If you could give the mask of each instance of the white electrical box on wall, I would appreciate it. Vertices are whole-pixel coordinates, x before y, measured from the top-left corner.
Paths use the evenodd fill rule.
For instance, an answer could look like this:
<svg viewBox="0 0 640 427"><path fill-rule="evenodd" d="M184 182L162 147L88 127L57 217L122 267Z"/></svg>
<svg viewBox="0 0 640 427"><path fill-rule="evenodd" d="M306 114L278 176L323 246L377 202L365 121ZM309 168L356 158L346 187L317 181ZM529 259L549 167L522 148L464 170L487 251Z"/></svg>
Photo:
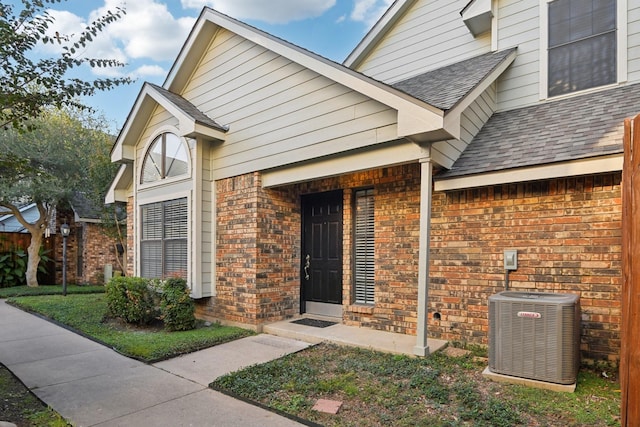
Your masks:
<svg viewBox="0 0 640 427"><path fill-rule="evenodd" d="M504 269L507 270L517 270L517 250L515 249L507 249L505 250L504 251Z"/></svg>

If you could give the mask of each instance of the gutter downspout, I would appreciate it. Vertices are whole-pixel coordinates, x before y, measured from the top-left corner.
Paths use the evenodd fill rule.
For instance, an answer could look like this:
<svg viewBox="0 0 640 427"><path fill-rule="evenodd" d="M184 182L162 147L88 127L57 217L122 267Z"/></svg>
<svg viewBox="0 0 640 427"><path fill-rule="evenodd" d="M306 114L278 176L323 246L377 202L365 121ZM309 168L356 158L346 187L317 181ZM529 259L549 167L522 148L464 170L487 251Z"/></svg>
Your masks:
<svg viewBox="0 0 640 427"><path fill-rule="evenodd" d="M429 355L429 350L427 336L428 291L429 275L429 252L431 221L432 196L433 188L432 184L433 166L431 158L420 159L421 171L420 216L419 259L418 283L417 328L416 344L413 350L414 354L420 356L425 356Z"/></svg>

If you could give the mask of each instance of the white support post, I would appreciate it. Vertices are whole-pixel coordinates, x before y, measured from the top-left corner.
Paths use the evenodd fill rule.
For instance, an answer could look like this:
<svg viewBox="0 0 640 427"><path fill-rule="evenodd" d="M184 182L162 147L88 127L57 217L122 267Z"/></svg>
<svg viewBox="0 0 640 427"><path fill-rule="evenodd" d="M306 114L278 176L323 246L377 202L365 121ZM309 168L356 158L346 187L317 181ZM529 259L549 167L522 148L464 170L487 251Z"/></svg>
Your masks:
<svg viewBox="0 0 640 427"><path fill-rule="evenodd" d="M421 356L427 356L429 352L427 337L428 290L429 276L429 250L431 219L432 191L432 182L433 166L430 158L420 159L421 169L420 217L419 256L418 287L417 324L417 331L416 344L414 348L414 354Z"/></svg>

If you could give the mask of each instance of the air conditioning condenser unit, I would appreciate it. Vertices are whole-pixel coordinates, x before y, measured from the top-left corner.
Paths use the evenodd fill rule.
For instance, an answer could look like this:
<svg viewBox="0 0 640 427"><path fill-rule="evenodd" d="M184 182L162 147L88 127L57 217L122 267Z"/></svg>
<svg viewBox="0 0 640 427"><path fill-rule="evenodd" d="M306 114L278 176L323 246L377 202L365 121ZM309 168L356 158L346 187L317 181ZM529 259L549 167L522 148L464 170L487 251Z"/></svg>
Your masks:
<svg viewBox="0 0 640 427"><path fill-rule="evenodd" d="M580 305L579 296L572 294L504 291L489 297L489 371L501 374L561 384L572 384L576 382L580 361Z"/></svg>

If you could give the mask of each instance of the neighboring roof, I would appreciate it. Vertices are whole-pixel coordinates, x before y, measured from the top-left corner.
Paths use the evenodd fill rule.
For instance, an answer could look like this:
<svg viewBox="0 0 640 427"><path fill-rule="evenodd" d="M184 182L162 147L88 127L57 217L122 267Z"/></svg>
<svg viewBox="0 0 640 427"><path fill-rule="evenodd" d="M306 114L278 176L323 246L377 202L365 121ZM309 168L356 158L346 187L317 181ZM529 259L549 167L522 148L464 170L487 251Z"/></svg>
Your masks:
<svg viewBox="0 0 640 427"><path fill-rule="evenodd" d="M491 52L424 73L396 83L391 86L445 111L450 110L493 71L506 61L517 49L511 48L500 51Z"/></svg>
<svg viewBox="0 0 640 427"><path fill-rule="evenodd" d="M0 216L0 232L9 232L26 233L27 231L25 227L21 224L13 214L9 214ZM40 214L35 203L32 203L21 207L19 209L26 221L32 223L36 221Z"/></svg>
<svg viewBox="0 0 640 427"><path fill-rule="evenodd" d="M85 194L80 192L75 192L70 203L75 215L75 222L100 222L101 218L101 207L95 205L91 200L87 198Z"/></svg>
<svg viewBox="0 0 640 427"><path fill-rule="evenodd" d="M213 128L216 128L224 133L229 129L219 124L199 110L196 106L181 96L171 92L157 85L150 83L145 83L157 90L158 92L179 109L187 116L193 119L194 122Z"/></svg>
<svg viewBox="0 0 640 427"><path fill-rule="evenodd" d="M492 116L455 163L451 169L435 176L436 180L501 171L618 154L623 152L622 140L624 119L640 112L640 84L633 84L544 103L519 109L496 113Z"/></svg>

